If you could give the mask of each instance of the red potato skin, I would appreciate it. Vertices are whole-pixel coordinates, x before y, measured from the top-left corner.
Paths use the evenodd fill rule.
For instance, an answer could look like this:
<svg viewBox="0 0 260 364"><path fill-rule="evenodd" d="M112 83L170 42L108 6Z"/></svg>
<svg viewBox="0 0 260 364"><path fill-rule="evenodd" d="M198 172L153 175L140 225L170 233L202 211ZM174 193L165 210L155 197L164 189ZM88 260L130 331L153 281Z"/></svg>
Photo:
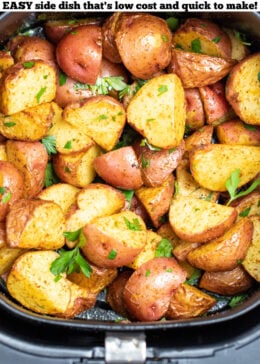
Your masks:
<svg viewBox="0 0 260 364"><path fill-rule="evenodd" d="M142 186L143 183L137 157L134 150L131 146L127 146L118 149L104 154L99 156L94 160L93 165L98 175L103 179L109 184L115 187L124 189L129 190L133 189L137 189Z"/></svg>
<svg viewBox="0 0 260 364"><path fill-rule="evenodd" d="M177 262L174 258L158 257L160 258L155 258L145 263L133 273L127 282L123 294L123 298L127 309L138 321L155 321L163 317L167 310L173 293L186 278L186 273L182 267Z"/></svg>
<svg viewBox="0 0 260 364"><path fill-rule="evenodd" d="M203 105L198 88L191 88L189 89L184 89L186 102L186 125L191 129L195 129L199 128L203 126L205 122L205 116L204 112Z"/></svg>
<svg viewBox="0 0 260 364"><path fill-rule="evenodd" d="M121 16L121 13L117 12L115 12L109 17L107 19L104 23L102 27L102 38L103 56L110 61L114 63L122 63L121 58L116 46L115 37L116 25L118 21Z"/></svg>
<svg viewBox="0 0 260 364"><path fill-rule="evenodd" d="M0 161L0 184L1 188L4 188L4 193L0 195L1 200L0 205L0 221L4 220L9 210L9 206L19 199L23 197L23 179L22 175L16 167L11 163L7 161ZM7 193L10 193L10 199L6 202L2 202Z"/></svg>
<svg viewBox="0 0 260 364"><path fill-rule="evenodd" d="M58 44L56 50L56 55L57 61L61 69L70 77L81 83L95 84L101 68L102 52L102 44L101 27L94 25L86 25L75 28L72 32L65 35Z"/></svg>
<svg viewBox="0 0 260 364"><path fill-rule="evenodd" d="M245 145L253 145L260 146L260 125L256 125L251 128L245 124L239 119L232 119L217 126L216 131L217 136L220 142L224 144L231 144L238 145L236 144Z"/></svg>

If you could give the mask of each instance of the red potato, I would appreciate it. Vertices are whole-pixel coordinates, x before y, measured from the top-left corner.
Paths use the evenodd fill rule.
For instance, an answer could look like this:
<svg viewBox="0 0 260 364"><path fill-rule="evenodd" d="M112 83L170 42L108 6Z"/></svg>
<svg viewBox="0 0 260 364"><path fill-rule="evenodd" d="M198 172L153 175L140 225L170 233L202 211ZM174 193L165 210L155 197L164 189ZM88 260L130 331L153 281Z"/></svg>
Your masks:
<svg viewBox="0 0 260 364"><path fill-rule="evenodd" d="M140 321L153 321L158 320L163 317L167 310L173 293L186 278L186 273L182 267L177 262L174 258L159 257L152 259L145 263L133 273L127 282L123 293L125 305L130 314Z"/></svg>
<svg viewBox="0 0 260 364"><path fill-rule="evenodd" d="M190 152L193 148L198 147L204 145L211 144L212 142L212 138L214 129L212 125L206 125L202 127L195 131L185 139L185 150Z"/></svg>
<svg viewBox="0 0 260 364"><path fill-rule="evenodd" d="M103 56L110 61L114 63L122 63L121 58L116 45L115 38L116 25L118 21L119 18L121 17L122 13L116 12L106 19L106 20L102 26L102 40Z"/></svg>
<svg viewBox="0 0 260 364"><path fill-rule="evenodd" d="M190 129L197 129L203 126L205 122L205 117L202 100L198 88L192 88L188 89L184 89L185 94L186 106L186 126Z"/></svg>
<svg viewBox="0 0 260 364"><path fill-rule="evenodd" d="M217 82L217 83L199 88L199 90L203 104L204 109L207 123L214 126L226 121L230 119L234 114L234 113L230 105L227 101L225 95L225 86L221 81Z"/></svg>
<svg viewBox="0 0 260 364"><path fill-rule="evenodd" d="M94 25L85 25L74 29L74 30L63 37L58 44L56 50L56 55L57 61L61 69L70 77L80 82L90 84L95 84L100 71L102 58L101 33L101 27Z"/></svg>
<svg viewBox="0 0 260 364"><path fill-rule="evenodd" d="M93 165L98 175L103 179L109 184L115 187L121 188L126 190L137 189L142 186L143 183L140 170L138 161L135 153L133 147L127 146L106 153L99 156L94 160Z"/></svg>
<svg viewBox="0 0 260 364"><path fill-rule="evenodd" d="M219 142L223 144L246 145L251 145L260 146L260 125L248 125L244 123L239 119L233 119L220 124L216 128L216 132Z"/></svg>
<svg viewBox="0 0 260 364"><path fill-rule="evenodd" d="M0 196L1 199L0 204L0 221L4 220L9 210L10 205L11 205L23 196L23 179L22 175L18 169L11 163L6 161L0 161L0 189L1 187Z"/></svg>

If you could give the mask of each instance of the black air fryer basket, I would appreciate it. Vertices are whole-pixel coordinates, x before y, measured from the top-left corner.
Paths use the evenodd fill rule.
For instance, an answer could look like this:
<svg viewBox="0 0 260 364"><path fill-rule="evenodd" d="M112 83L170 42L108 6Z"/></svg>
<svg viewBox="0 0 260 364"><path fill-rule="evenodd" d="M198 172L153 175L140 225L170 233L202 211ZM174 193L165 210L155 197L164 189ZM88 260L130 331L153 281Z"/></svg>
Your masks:
<svg viewBox="0 0 260 364"><path fill-rule="evenodd" d="M260 290L258 284L253 288L247 300L231 310L223 301L208 316L188 320L123 323L116 320L117 316L108 306L102 293L98 298L96 307L82 314L74 319L62 319L36 314L25 309L11 299L3 283L0 287L0 349L2 353L1 363L9 364L17 359L21 363L69 363L73 364L86 363L156 363L209 363L226 363L231 361L256 363L259 351L259 314ZM254 12L222 13L215 13L175 13L178 17L197 16L214 19L219 22L247 33L252 40L255 50L259 49L260 41L260 15ZM37 19L40 13L1 13L0 18L0 42L3 42L21 26L38 27ZM69 13L46 13L56 18L68 17ZM83 14L74 13L73 15L83 16ZM250 346L250 358L247 355ZM104 18L110 14L103 13Z"/></svg>

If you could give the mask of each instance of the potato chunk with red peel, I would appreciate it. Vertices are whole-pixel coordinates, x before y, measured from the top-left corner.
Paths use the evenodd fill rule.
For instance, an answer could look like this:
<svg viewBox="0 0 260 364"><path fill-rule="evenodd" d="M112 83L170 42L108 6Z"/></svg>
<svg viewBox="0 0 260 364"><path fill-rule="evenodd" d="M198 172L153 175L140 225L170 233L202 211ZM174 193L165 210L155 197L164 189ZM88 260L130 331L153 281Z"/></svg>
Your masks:
<svg viewBox="0 0 260 364"><path fill-rule="evenodd" d="M159 257L150 260L142 265L131 275L126 284L123 294L124 300L127 309L138 321L153 321L158 320L163 317L167 310L173 293L186 278L186 273L182 267L177 262L174 258Z"/></svg>
<svg viewBox="0 0 260 364"><path fill-rule="evenodd" d="M231 270L237 267L240 261L244 259L252 240L254 227L252 222L248 217L240 220L235 224L224 234L217 239L214 240L195 249L188 254L188 261L194 266L200 269L211 272L219 272Z"/></svg>
<svg viewBox="0 0 260 364"><path fill-rule="evenodd" d="M102 56L102 48L101 44L102 40L101 31L101 27L96 25L83 25L74 29L63 37L59 42L56 49L56 55L57 61L61 69L70 77L82 83L95 84L100 71Z"/></svg>
<svg viewBox="0 0 260 364"><path fill-rule="evenodd" d="M243 145L251 145L260 146L260 125L248 125L244 123L239 119L232 119L221 124L216 127L216 131L217 137L220 143L224 144Z"/></svg>
<svg viewBox="0 0 260 364"><path fill-rule="evenodd" d="M245 258L242 263L243 266L248 273L258 282L260 282L260 263L259 265L260 257L260 216L254 215L256 216L250 216L249 218L252 222L254 226L254 230L253 235L252 242L247 251Z"/></svg>

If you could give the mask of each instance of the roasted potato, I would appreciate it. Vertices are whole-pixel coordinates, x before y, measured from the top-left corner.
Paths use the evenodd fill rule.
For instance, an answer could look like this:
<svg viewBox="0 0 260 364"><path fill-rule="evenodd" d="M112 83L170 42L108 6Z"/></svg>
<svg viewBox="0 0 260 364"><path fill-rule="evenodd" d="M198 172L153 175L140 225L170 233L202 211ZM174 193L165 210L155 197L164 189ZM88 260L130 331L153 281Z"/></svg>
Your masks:
<svg viewBox="0 0 260 364"><path fill-rule="evenodd" d="M185 121L186 117L185 98L184 91L179 77L173 74L167 74L155 77L142 86L133 97L130 102L127 109L127 122L144 137L152 145L160 148L167 149L174 148L180 145L184 135Z"/></svg>
<svg viewBox="0 0 260 364"><path fill-rule="evenodd" d="M224 144L239 145L249 145L260 146L260 126L258 125L252 126L244 123L239 119L233 119L220 124L216 127L216 131L217 137L220 143Z"/></svg>
<svg viewBox="0 0 260 364"><path fill-rule="evenodd" d="M257 190L252 192L245 196L239 198L232 202L230 205L236 209L238 214L238 219L242 218L246 216L260 215L260 202L259 204L260 198L260 191L257 191Z"/></svg>
<svg viewBox="0 0 260 364"><path fill-rule="evenodd" d="M185 151L190 151L195 147L196 147L213 143L212 142L213 132L214 130L212 125L206 125L202 127L195 131L185 139Z"/></svg>
<svg viewBox="0 0 260 364"><path fill-rule="evenodd" d="M64 120L75 127L80 128L102 148L107 151L109 151L113 149L117 143L120 137L124 127L126 119L125 111L122 104L112 97L102 95L89 98L80 104L71 104L66 107L63 112L63 116Z"/></svg>
<svg viewBox="0 0 260 364"><path fill-rule="evenodd" d="M65 318L71 318L81 312L94 306L96 299L96 295L89 291L71 282L63 276L56 282L55 277L50 271L50 267L52 263L59 255L53 251L34 251L32 252L26 252L17 259L7 277L7 289L12 296L25 307L35 312L43 314L52 315Z"/></svg>
<svg viewBox="0 0 260 364"><path fill-rule="evenodd" d="M204 19L202 20L198 18L188 18L175 32L173 36L173 42L174 46L182 49L189 52L196 52L216 57L231 58L231 43L230 39L226 33L215 23L211 21Z"/></svg>
<svg viewBox="0 0 260 364"><path fill-rule="evenodd" d="M64 214L60 206L55 203L50 201L21 199L13 203L6 218L6 233L7 245L12 248L37 249L53 249L53 250L61 248L65 244L65 239L63 234L65 229L65 219Z"/></svg>
<svg viewBox="0 0 260 364"><path fill-rule="evenodd" d="M184 262L187 262L187 257L190 252L200 246L201 243L195 242L184 241L180 241L180 242L173 250L173 254L178 260L180 264Z"/></svg>
<svg viewBox="0 0 260 364"><path fill-rule="evenodd" d="M250 53L249 49L243 40L242 40L240 32L235 29L228 28L224 27L223 29L228 36L231 42L231 58L236 60L239 61L246 57Z"/></svg>
<svg viewBox="0 0 260 364"><path fill-rule="evenodd" d="M216 299L193 286L183 283L177 288L172 297L167 311L165 315L167 319L186 319L201 316L207 312L216 302Z"/></svg>
<svg viewBox="0 0 260 364"><path fill-rule="evenodd" d="M184 89L185 94L186 108L186 119L185 123L187 128L192 130L201 128L204 125L205 121L205 115L201 98L198 88L191 88L187 89Z"/></svg>
<svg viewBox="0 0 260 364"><path fill-rule="evenodd" d="M214 272L207 272L203 273L199 283L199 287L218 294L223 295L235 295L246 291L252 287L253 281L252 277L239 265L233 269L228 271Z"/></svg>
<svg viewBox="0 0 260 364"><path fill-rule="evenodd" d="M230 72L234 65L235 65L236 61L229 58L223 58L196 53L188 52L178 49L172 49L172 57L170 65L168 67L168 72L173 72L177 74L181 80L184 88L192 88L201 87L213 84L225 77Z"/></svg>
<svg viewBox="0 0 260 364"><path fill-rule="evenodd" d="M40 104L52 101L55 97L56 89L56 74L54 68L44 61L37 60L35 61L30 61L21 63L17 63L7 69L2 76L0 86L0 112L6 115L11 115L28 108L36 106Z"/></svg>
<svg viewBox="0 0 260 364"><path fill-rule="evenodd" d="M147 234L145 224L139 216L130 211L123 211L118 213L103 217L99 217L84 226L83 231L86 241L85 245L81 248L83 253L89 261L99 266L109 268L124 266L132 262L136 256L140 253L145 244Z"/></svg>
<svg viewBox="0 0 260 364"><path fill-rule="evenodd" d="M176 234L183 240L193 243L204 243L223 235L232 225L235 221L237 216L237 212L234 208L192 197L178 195L172 199L172 200L169 212L169 221Z"/></svg>
<svg viewBox="0 0 260 364"><path fill-rule="evenodd" d="M254 227L253 238L252 236L252 241L246 253L246 255L242 262L242 264L246 271L258 282L260 282L260 263L259 265L260 257L260 216L250 216L249 218L252 222Z"/></svg>
<svg viewBox="0 0 260 364"><path fill-rule="evenodd" d="M12 56L9 52L5 50L1 50L0 53L0 76L2 72L13 65L14 64L14 60Z"/></svg>
<svg viewBox="0 0 260 364"><path fill-rule="evenodd" d="M174 258L159 257L150 260L143 264L131 275L126 284L124 289L123 296L127 311L139 321L154 321L163 317L167 310L173 293L186 278L186 272L179 265Z"/></svg>
<svg viewBox="0 0 260 364"><path fill-rule="evenodd" d="M252 54L240 61L237 65L233 67L229 75L226 85L226 98L233 108L235 112L239 117L242 120L247 124L260 125L260 94L259 79L260 57L260 52Z"/></svg>
<svg viewBox="0 0 260 364"><path fill-rule="evenodd" d="M211 145L206 145L196 148L190 152L190 166L192 174L195 180L203 187L213 191L227 191L226 182L227 180L235 170L239 169L240 173L239 175L240 181L237 187L243 186L256 176L260 169L260 148L255 146L247 146L219 144L209 144ZM209 170L210 172L210 179L209 176Z"/></svg>
<svg viewBox="0 0 260 364"><path fill-rule="evenodd" d="M102 26L102 49L104 57L110 61L114 63L122 63L121 58L119 53L117 47L115 39L115 35L117 24L118 19L123 15L119 12L115 12L110 16L106 19Z"/></svg>
<svg viewBox="0 0 260 364"><path fill-rule="evenodd" d="M7 157L8 161L12 163L21 173L23 177L24 181L24 189L23 196L27 198L33 198L42 190L44 183L45 176L45 172L48 160L48 155L46 150L42 143L38 142L28 142L12 140L8 140L6 143L6 149Z"/></svg>
<svg viewBox="0 0 260 364"><path fill-rule="evenodd" d="M211 272L219 272L228 271L236 268L245 257L248 249L252 241L254 227L252 221L248 218L243 218L235 224L219 238L209 242L191 251L188 255L188 260L190 264L200 269Z"/></svg>
<svg viewBox="0 0 260 364"><path fill-rule="evenodd" d="M72 31L64 35L59 42L56 48L56 59L61 69L70 77L82 83L91 84L95 84L101 68L102 52L102 45L101 26L90 24L88 25L82 25L73 29Z"/></svg>
<svg viewBox="0 0 260 364"><path fill-rule="evenodd" d="M148 79L152 77L158 72L166 68L170 62L171 56L171 48L172 34L165 20L150 14L136 14L124 13L116 19L115 33L114 37L118 52L123 64L134 77L144 79Z"/></svg>
<svg viewBox="0 0 260 364"><path fill-rule="evenodd" d="M127 146L109 152L101 155L96 158L93 163L95 170L99 176L109 184L115 187L128 190L137 189L142 186L143 182L141 172L136 154L132 146Z"/></svg>

